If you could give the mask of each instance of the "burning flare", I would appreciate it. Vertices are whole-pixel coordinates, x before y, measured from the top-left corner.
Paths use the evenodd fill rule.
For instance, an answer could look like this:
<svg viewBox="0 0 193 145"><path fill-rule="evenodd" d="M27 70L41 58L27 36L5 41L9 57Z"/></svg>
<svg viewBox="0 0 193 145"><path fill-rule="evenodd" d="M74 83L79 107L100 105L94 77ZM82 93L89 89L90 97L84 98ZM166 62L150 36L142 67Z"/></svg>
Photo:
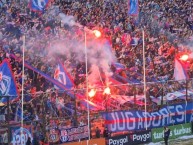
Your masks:
<svg viewBox="0 0 193 145"><path fill-rule="evenodd" d="M109 87L107 87L106 89L105 87L103 94L110 95L111 93L111 91Z"/></svg>
<svg viewBox="0 0 193 145"><path fill-rule="evenodd" d="M187 54L183 54L180 58L180 60L185 61L187 61L189 57Z"/></svg>
<svg viewBox="0 0 193 145"><path fill-rule="evenodd" d="M93 89L92 88L88 94L90 98L91 96L91 98L95 96L96 92L97 91Z"/></svg>
<svg viewBox="0 0 193 145"><path fill-rule="evenodd" d="M94 35L98 38L101 37L101 32L98 30L93 30Z"/></svg>

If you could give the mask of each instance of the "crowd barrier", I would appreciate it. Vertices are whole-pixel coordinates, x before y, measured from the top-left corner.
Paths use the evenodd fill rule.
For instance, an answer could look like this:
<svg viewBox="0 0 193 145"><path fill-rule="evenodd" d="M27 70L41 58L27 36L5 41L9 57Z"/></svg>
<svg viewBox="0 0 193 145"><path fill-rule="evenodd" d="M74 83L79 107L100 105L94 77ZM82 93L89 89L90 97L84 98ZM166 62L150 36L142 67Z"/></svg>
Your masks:
<svg viewBox="0 0 193 145"><path fill-rule="evenodd" d="M136 145L148 143L153 142L153 143L163 141L164 135L164 131L163 127L149 130L136 132L134 133L130 133L123 135L109 137L105 139L106 138L101 138L81 141L82 138L80 134L84 133L82 132L87 132L88 134L86 126L82 126L84 127L71 128L64 130L58 134L58 139L63 139L64 142L57 145ZM13 126L15 127L10 127L11 137L11 145L18 144L25 144L29 136L32 140L33 138L33 130L31 126L25 126L22 128L19 126ZM191 135L192 133L193 123L184 123L186 124L181 124L177 125L169 126L170 132L170 138L168 139L175 139L182 136L187 135ZM1 128L0 133L0 143L4 143L8 141L5 139L7 135L7 131L6 129L2 130ZM51 134L50 132L49 136L52 136L54 139L53 134L55 133ZM85 136L83 135L83 136L85 140ZM54 142L49 142L52 143ZM53 143L56 144L58 143Z"/></svg>

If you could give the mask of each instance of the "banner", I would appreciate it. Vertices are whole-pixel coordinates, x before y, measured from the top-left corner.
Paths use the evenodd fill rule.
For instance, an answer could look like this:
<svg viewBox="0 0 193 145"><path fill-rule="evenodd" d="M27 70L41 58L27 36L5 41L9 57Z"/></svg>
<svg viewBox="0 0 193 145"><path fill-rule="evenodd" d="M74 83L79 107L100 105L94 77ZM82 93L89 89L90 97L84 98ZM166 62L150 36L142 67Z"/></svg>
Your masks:
<svg viewBox="0 0 193 145"><path fill-rule="evenodd" d="M175 124L182 124L186 122L190 122L193 121L193 104L188 102L186 106L185 102L184 104L181 104L166 106L156 112L147 112L147 114L145 114L145 112L135 110L133 111L120 111L108 113L102 113L103 118L105 119L105 123L107 124L108 128L109 131L113 132L124 131L128 131L128 130L132 131L141 130L145 130L146 126L145 117L147 117L147 128L149 129L161 127L167 125L167 126Z"/></svg>
<svg viewBox="0 0 193 145"><path fill-rule="evenodd" d="M136 133L123 135L112 137L108 138L108 145L135 145L147 143L151 142L151 131L149 130L145 131L141 131Z"/></svg>
<svg viewBox="0 0 193 145"><path fill-rule="evenodd" d="M94 139L77 142L69 143L67 145L107 145L105 143L105 139L104 138L100 138L98 139ZM60 144L62 145L66 145L66 144L65 142L64 144ZM87 143L88 141L88 144Z"/></svg>
<svg viewBox="0 0 193 145"><path fill-rule="evenodd" d="M10 101L16 99L18 94L17 89L14 78L12 72L10 65L8 61L4 60L0 65L0 96L9 96L9 99ZM4 98L0 99L0 103L7 103L7 97L2 97Z"/></svg>
<svg viewBox="0 0 193 145"><path fill-rule="evenodd" d="M11 134L11 145L16 145L20 144L21 145L25 145L27 141L28 137L30 137L32 142L32 139L33 141L32 130L31 126L26 126L23 128L19 126L17 127L12 127L10 128Z"/></svg>
<svg viewBox="0 0 193 145"><path fill-rule="evenodd" d="M171 126L169 126L170 131L170 135L169 139L174 139L184 135L190 135L191 133L191 123L188 123L184 124L177 125ZM158 128L156 129L152 129L152 142L157 142L165 140L163 139L164 137L164 129L162 128Z"/></svg>
<svg viewBox="0 0 193 145"><path fill-rule="evenodd" d="M88 126L86 125L82 126L66 129L60 129L60 140L62 143L75 141L83 139L87 139L89 136L88 130Z"/></svg>

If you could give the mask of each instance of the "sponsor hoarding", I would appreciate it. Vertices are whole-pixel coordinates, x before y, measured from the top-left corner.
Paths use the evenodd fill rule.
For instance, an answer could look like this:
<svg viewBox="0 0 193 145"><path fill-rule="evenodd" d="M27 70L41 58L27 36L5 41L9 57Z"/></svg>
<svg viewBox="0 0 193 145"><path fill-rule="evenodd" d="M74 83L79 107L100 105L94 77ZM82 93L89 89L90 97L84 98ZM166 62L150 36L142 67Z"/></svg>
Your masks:
<svg viewBox="0 0 193 145"><path fill-rule="evenodd" d="M134 145L138 145L139 144L151 142L151 131L150 130L146 130L148 131L144 131L135 133L129 135L130 137L131 142L130 143Z"/></svg>
<svg viewBox="0 0 193 145"><path fill-rule="evenodd" d="M104 138L100 138L98 139L94 139L88 140L77 142L70 143L66 144L67 143L60 144L63 145L87 145L87 141L88 143L88 145L107 145L105 143L105 139Z"/></svg>
<svg viewBox="0 0 193 145"><path fill-rule="evenodd" d="M108 139L108 143L106 144L111 145L128 145L129 143L129 135L127 134L125 135L123 135L112 137Z"/></svg>
<svg viewBox="0 0 193 145"><path fill-rule="evenodd" d="M139 144L151 142L151 131L149 130L145 131L143 131L130 134L122 135L108 138L108 142L107 140L108 145L137 145Z"/></svg>
<svg viewBox="0 0 193 145"><path fill-rule="evenodd" d="M170 131L170 135L169 139L174 139L184 135L188 135L191 134L191 123L188 123L184 124L177 125L171 126L169 126ZM157 142L165 140L163 139L164 137L164 128L158 128L156 129L152 129L152 142Z"/></svg>

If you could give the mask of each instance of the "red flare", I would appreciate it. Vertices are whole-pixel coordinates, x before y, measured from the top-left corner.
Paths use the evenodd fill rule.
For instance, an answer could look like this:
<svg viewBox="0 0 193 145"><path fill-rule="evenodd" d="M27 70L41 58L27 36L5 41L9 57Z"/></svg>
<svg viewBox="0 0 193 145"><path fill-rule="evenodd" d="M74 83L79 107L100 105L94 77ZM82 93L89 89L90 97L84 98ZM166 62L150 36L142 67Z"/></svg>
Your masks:
<svg viewBox="0 0 193 145"><path fill-rule="evenodd" d="M96 93L96 90L93 89L92 88L88 94L90 98L94 97Z"/></svg>
<svg viewBox="0 0 193 145"><path fill-rule="evenodd" d="M187 61L189 57L187 54L183 54L180 58L180 60L185 61Z"/></svg>
<svg viewBox="0 0 193 145"><path fill-rule="evenodd" d="M94 35L98 38L101 37L101 32L98 30L93 30Z"/></svg>

